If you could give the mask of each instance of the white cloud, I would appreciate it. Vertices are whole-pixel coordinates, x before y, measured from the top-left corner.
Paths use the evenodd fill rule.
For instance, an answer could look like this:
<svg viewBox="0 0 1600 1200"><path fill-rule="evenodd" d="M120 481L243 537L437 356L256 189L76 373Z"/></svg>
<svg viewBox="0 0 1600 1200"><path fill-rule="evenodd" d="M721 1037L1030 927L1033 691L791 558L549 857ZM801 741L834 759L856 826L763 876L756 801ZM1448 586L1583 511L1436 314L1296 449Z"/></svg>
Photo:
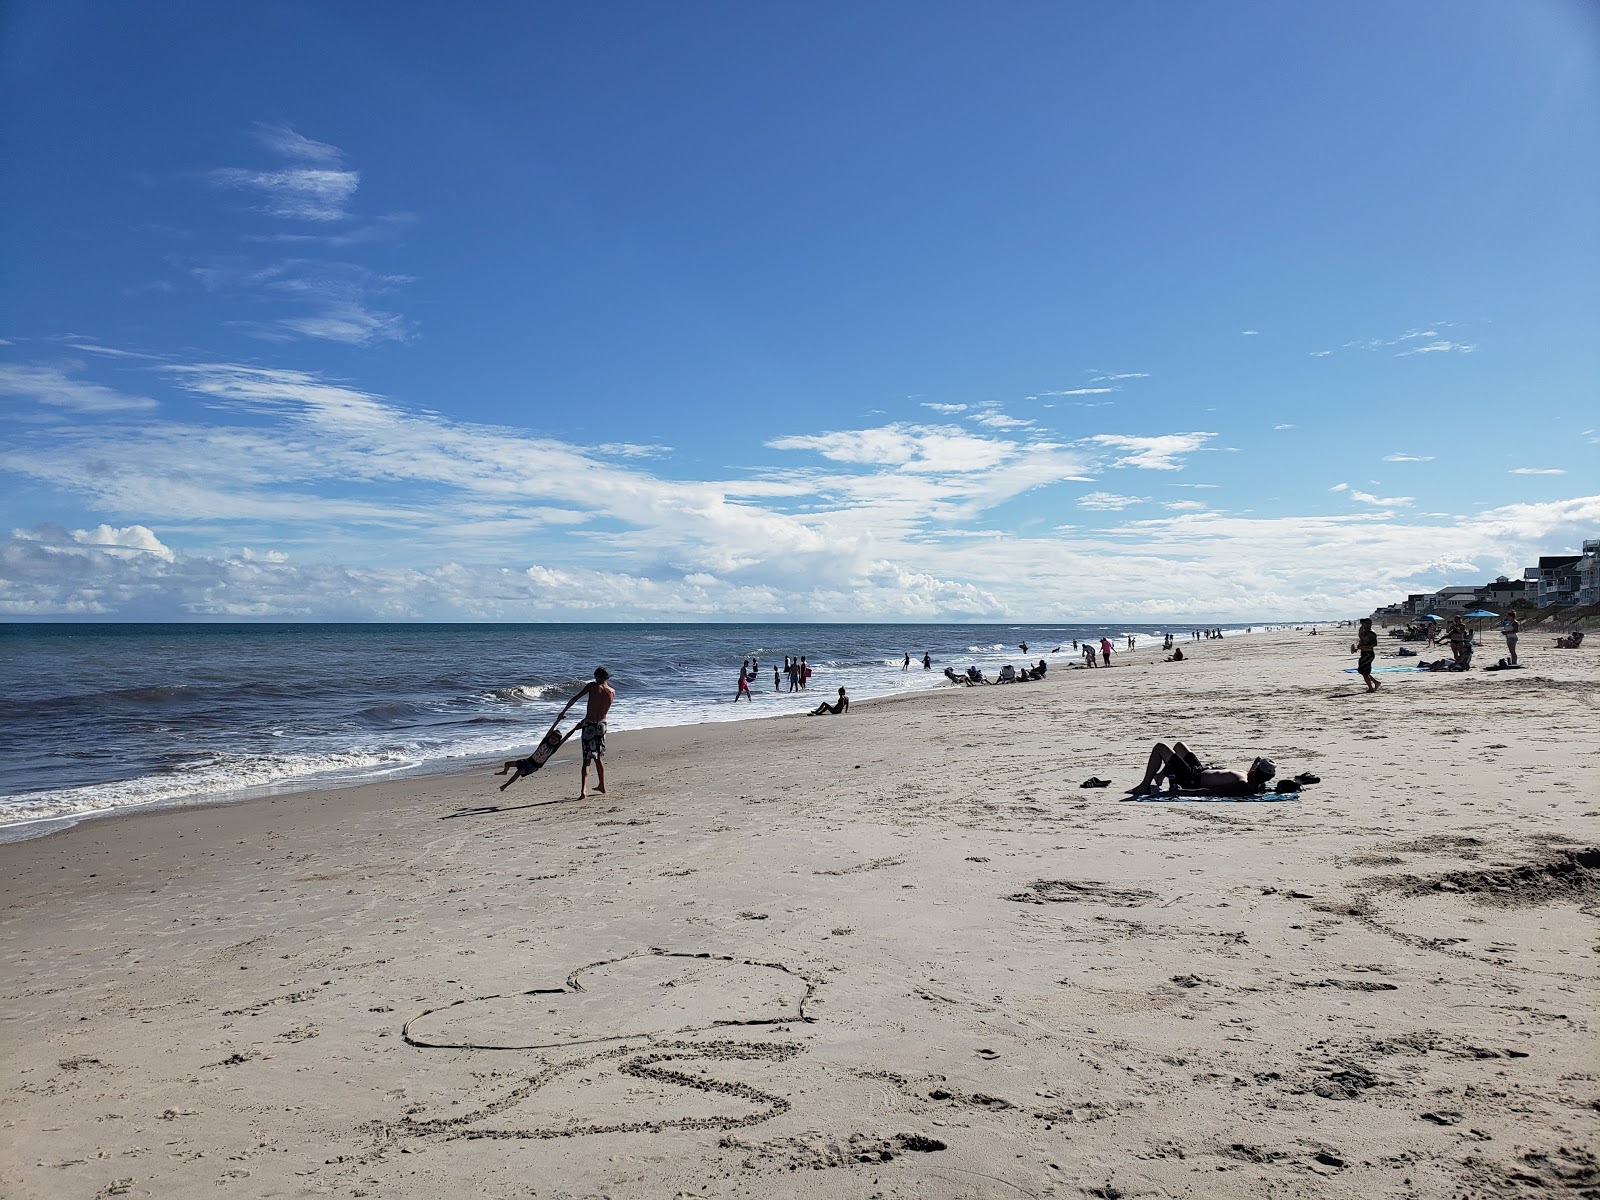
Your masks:
<svg viewBox="0 0 1600 1200"><path fill-rule="evenodd" d="M1120 381L1130 379L1141 379L1150 377L1148 372L1122 372L1104 374L1095 376L1090 382L1111 381Z"/></svg>
<svg viewBox="0 0 1600 1200"><path fill-rule="evenodd" d="M1014 443L971 434L958 428L943 426L920 426L898 423L871 430L833 432L819 435L791 435L770 440L765 444L777 450L811 450L835 462L889 466L939 473L989 469L1010 459L1015 451Z"/></svg>
<svg viewBox="0 0 1600 1200"><path fill-rule="evenodd" d="M1423 354L1448 352L1469 353L1475 352L1478 348L1475 344L1458 343L1447 340L1439 340L1426 345L1416 347L1401 352L1396 356L1407 356Z"/></svg>
<svg viewBox="0 0 1600 1200"><path fill-rule="evenodd" d="M305 137L286 124L258 122L254 129L255 136L262 145L286 158L326 165L336 165L342 161L343 153L337 147Z"/></svg>
<svg viewBox="0 0 1600 1200"><path fill-rule="evenodd" d="M1310 356L1315 357L1323 357L1330 356L1333 352L1330 350L1326 349L1310 352Z"/></svg>
<svg viewBox="0 0 1600 1200"><path fill-rule="evenodd" d="M359 174L354 171L315 167L295 167L279 170L250 170L242 168L216 168L208 176L216 186L257 192L263 204L263 211L270 215L287 219L323 222L339 221L349 218L348 205L359 185Z"/></svg>
<svg viewBox="0 0 1600 1200"><path fill-rule="evenodd" d="M1349 489L1349 483L1342 482L1333 486L1328 490L1335 492L1345 491Z"/></svg>
<svg viewBox="0 0 1600 1200"><path fill-rule="evenodd" d="M1148 497L1125 496L1098 490L1080 497L1077 503L1083 508L1102 511L1119 511L1133 505L1148 502Z"/></svg>
<svg viewBox="0 0 1600 1200"><path fill-rule="evenodd" d="M950 403L924 402L922 406L940 414L952 415L966 411L968 406L964 404Z"/></svg>
<svg viewBox="0 0 1600 1200"><path fill-rule="evenodd" d="M601 444L595 447L597 452L626 458L644 458L661 456L672 452L672 447L664 445L619 442Z"/></svg>
<svg viewBox="0 0 1600 1200"><path fill-rule="evenodd" d="M1413 497L1397 497L1383 498L1363 491L1351 489L1349 493L1352 499L1378 507L1386 508L1411 506L1415 502Z"/></svg>
<svg viewBox="0 0 1600 1200"><path fill-rule="evenodd" d="M1079 396L1084 395L1099 395L1113 393L1120 390L1114 387L1079 387L1081 388L1043 391L1030 398L1047 397Z"/></svg>
<svg viewBox="0 0 1600 1200"><path fill-rule="evenodd" d="M1165 503L1163 507L1175 511L1202 511L1208 507L1200 501L1186 500Z"/></svg>
<svg viewBox="0 0 1600 1200"><path fill-rule="evenodd" d="M1242 336L1259 336L1259 331L1252 329L1242 330Z"/></svg>
<svg viewBox="0 0 1600 1200"><path fill-rule="evenodd" d="M1149 437L1103 434L1094 436L1090 441L1129 452L1112 463L1113 467L1133 467L1152 470L1180 470L1183 464L1178 461L1179 456L1193 452L1203 447L1207 441L1216 437L1215 433L1196 432Z"/></svg>
<svg viewBox="0 0 1600 1200"><path fill-rule="evenodd" d="M99 384L74 378L67 372L81 368L81 364L69 364L59 367L0 364L0 395L24 396L44 405L87 414L106 414L131 411L147 411L157 407L157 401L146 397L124 394Z"/></svg>
<svg viewBox="0 0 1600 1200"><path fill-rule="evenodd" d="M1564 469L1554 468L1531 468L1524 467L1512 469L1509 473L1519 475L1563 475L1566 473Z"/></svg>
<svg viewBox="0 0 1600 1200"><path fill-rule="evenodd" d="M1398 452L1385 455L1382 461L1389 462L1421 462L1434 461L1435 455L1416 455Z"/></svg>
<svg viewBox="0 0 1600 1200"><path fill-rule="evenodd" d="M1297 425L1292 423L1278 423L1273 426L1273 431L1280 431L1291 430L1297 428Z"/></svg>
<svg viewBox="0 0 1600 1200"><path fill-rule="evenodd" d="M122 528L102 524L93 529L66 530L58 526L47 525L31 530L14 530L12 536L16 540L35 544L51 553L85 555L104 553L116 557L148 555L165 562L173 561L175 556L172 550L163 544L150 529L141 525L132 525Z"/></svg>
<svg viewBox="0 0 1600 1200"><path fill-rule="evenodd" d="M999 412L987 412L974 415L971 419L974 423L991 428L1004 429L1025 428L1033 426L1037 423L1031 420L1012 417Z"/></svg>

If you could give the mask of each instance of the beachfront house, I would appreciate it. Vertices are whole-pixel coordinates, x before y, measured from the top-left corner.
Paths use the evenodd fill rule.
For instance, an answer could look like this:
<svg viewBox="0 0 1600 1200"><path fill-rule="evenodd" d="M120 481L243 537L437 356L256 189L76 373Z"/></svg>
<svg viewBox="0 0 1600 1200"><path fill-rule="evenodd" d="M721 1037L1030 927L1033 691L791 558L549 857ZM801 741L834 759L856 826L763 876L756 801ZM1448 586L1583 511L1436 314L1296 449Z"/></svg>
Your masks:
<svg viewBox="0 0 1600 1200"><path fill-rule="evenodd" d="M1574 603L1579 589L1579 577L1578 564L1581 560L1581 555L1540 556L1538 566L1526 568L1525 576L1534 594L1534 603L1540 608Z"/></svg>
<svg viewBox="0 0 1600 1200"><path fill-rule="evenodd" d="M1589 605L1600 604L1600 539L1585 539L1582 544L1582 555L1576 568L1577 584L1574 602L1580 605Z"/></svg>
<svg viewBox="0 0 1600 1200"><path fill-rule="evenodd" d="M1510 580L1505 576L1500 576L1493 582L1479 589L1479 603L1486 608L1490 608L1503 612L1509 608L1528 605L1532 600L1527 593L1529 585L1526 580Z"/></svg>
<svg viewBox="0 0 1600 1200"><path fill-rule="evenodd" d="M1478 601L1479 588L1474 585L1460 585L1442 588L1433 596L1430 611L1440 614L1461 613L1475 607Z"/></svg>

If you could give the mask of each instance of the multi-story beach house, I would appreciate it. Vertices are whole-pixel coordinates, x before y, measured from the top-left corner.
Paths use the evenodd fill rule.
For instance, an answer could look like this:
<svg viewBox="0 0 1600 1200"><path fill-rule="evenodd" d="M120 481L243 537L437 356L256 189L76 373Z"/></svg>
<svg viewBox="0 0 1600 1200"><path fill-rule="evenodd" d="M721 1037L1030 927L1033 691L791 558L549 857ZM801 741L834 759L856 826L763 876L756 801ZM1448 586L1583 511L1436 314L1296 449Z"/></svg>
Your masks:
<svg viewBox="0 0 1600 1200"><path fill-rule="evenodd" d="M1525 580L1511 580L1504 576L1500 576L1493 582L1478 589L1478 602L1485 607L1503 611L1509 608L1527 604L1532 599L1527 594L1529 583Z"/></svg>
<svg viewBox="0 0 1600 1200"><path fill-rule="evenodd" d="M1582 555L1541 556L1537 566L1526 568L1525 579L1533 586L1529 589L1535 592L1534 601L1538 607L1573 604L1579 589L1579 577L1578 564L1581 560Z"/></svg>
<svg viewBox="0 0 1600 1200"><path fill-rule="evenodd" d="M1577 566L1577 588L1574 602L1581 605L1589 605L1600 604L1600 539L1585 539L1582 544L1582 555Z"/></svg>
<svg viewBox="0 0 1600 1200"><path fill-rule="evenodd" d="M1480 589L1474 585L1462 585L1442 588L1432 597L1430 611L1442 614L1463 612L1475 607Z"/></svg>

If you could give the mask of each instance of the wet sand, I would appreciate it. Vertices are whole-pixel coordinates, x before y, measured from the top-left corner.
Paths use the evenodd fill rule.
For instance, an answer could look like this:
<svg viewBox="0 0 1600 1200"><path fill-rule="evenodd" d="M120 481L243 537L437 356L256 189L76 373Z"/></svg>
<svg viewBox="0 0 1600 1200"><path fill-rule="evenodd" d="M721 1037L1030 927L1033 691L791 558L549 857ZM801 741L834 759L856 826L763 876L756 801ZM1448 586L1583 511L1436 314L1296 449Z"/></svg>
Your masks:
<svg viewBox="0 0 1600 1200"><path fill-rule="evenodd" d="M490 770L101 821L0 849L0 1194L17 1197L184 1196L1336 1197L1598 1195L1600 835L1594 747L1600 647L1565 653L1525 636L1520 672L1383 676L1375 697L1349 674L1348 630L1182 643L1192 661L1167 665L1153 644L1096 671L1055 669L1040 683L936 692L855 706L842 718L789 718L611 736L609 794L576 802L576 743L503 794ZM1274 803L1122 803L1153 741L1179 736L1224 766L1268 754L1283 775L1319 774L1296 800Z"/></svg>

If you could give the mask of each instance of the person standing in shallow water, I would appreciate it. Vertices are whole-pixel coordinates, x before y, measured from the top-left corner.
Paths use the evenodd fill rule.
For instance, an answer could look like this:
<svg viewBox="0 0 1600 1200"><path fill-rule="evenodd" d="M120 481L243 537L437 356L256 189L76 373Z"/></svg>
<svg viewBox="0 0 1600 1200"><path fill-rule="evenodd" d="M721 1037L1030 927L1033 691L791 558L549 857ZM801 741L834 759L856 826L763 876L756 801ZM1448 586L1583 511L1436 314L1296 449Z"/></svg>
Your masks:
<svg viewBox="0 0 1600 1200"><path fill-rule="evenodd" d="M593 681L588 683L571 698L553 723L557 725L579 699L587 699L585 715L580 723L582 746L582 761L579 800L586 798L589 770L591 762L595 765L597 776L596 792L602 794L606 793L603 759L605 752L606 719L615 698L615 691L608 682L609 674L605 667L600 666L595 669Z"/></svg>

